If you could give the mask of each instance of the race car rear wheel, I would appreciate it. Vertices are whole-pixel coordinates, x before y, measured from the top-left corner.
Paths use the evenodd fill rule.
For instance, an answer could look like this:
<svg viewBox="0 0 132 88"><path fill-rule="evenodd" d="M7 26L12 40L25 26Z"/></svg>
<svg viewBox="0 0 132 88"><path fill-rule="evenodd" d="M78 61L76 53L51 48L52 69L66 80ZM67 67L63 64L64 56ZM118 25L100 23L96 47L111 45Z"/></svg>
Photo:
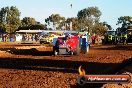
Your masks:
<svg viewBox="0 0 132 88"><path fill-rule="evenodd" d="M85 53L88 53L89 51L89 47L90 49L89 44L86 48Z"/></svg>
<svg viewBox="0 0 132 88"><path fill-rule="evenodd" d="M53 46L53 52L54 56L58 55L58 54L57 50L55 46Z"/></svg>
<svg viewBox="0 0 132 88"><path fill-rule="evenodd" d="M55 49L54 54L56 57L58 54L58 53Z"/></svg>
<svg viewBox="0 0 132 88"><path fill-rule="evenodd" d="M75 50L74 55L79 55L80 53L80 51L79 40L76 47L76 52Z"/></svg>
<svg viewBox="0 0 132 88"><path fill-rule="evenodd" d="M74 54L71 50L70 55L74 55Z"/></svg>

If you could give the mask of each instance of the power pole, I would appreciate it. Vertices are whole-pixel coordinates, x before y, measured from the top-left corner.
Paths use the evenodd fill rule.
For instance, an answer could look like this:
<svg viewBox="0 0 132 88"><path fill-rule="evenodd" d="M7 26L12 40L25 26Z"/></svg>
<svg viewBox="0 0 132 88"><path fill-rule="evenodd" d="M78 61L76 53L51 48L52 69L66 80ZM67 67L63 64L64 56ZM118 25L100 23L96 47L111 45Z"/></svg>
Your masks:
<svg viewBox="0 0 132 88"><path fill-rule="evenodd" d="M72 30L72 20L71 18L70 27L71 32ZM71 12L72 10L72 4L70 4L71 8Z"/></svg>

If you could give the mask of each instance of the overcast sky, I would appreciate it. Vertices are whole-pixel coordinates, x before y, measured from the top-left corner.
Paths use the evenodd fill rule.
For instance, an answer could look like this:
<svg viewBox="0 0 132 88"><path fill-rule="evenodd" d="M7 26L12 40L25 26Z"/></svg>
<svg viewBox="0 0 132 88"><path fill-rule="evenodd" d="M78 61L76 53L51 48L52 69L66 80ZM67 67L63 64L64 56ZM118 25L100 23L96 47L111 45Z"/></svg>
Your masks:
<svg viewBox="0 0 132 88"><path fill-rule="evenodd" d="M42 23L44 23L45 18L46 18L50 15L54 13L58 13L63 16L66 17L76 17L78 12L79 11L85 8L93 6L97 6L102 13L100 21L105 21L113 27L114 29L117 28L116 24L119 17L122 16L132 16L132 0L0 0L0 8L8 6L16 6L19 10L21 13L21 20L24 17L29 17L29 16L34 18L38 21ZM70 8L70 4L74 5L72 6L74 7Z"/></svg>

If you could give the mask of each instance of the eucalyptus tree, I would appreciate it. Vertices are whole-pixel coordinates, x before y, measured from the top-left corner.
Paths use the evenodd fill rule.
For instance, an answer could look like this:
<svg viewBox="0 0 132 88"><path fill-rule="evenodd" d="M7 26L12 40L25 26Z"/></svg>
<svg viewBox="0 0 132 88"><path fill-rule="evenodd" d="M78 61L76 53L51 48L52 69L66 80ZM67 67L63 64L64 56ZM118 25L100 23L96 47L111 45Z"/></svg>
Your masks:
<svg viewBox="0 0 132 88"><path fill-rule="evenodd" d="M4 7L0 9L0 25L1 29L5 30L6 32L11 33L15 32L15 29L16 31L21 24L20 18L18 17L20 17L20 13L18 9L16 8L18 7L12 6L10 7Z"/></svg>
<svg viewBox="0 0 132 88"><path fill-rule="evenodd" d="M84 9L83 9L78 12L77 16L80 24L80 28L83 29L84 29L88 30L92 32L92 30L94 26L97 22L99 22L100 17L102 13L101 12L98 8L99 7L89 7Z"/></svg>
<svg viewBox="0 0 132 88"><path fill-rule="evenodd" d="M94 25L93 30L93 31L95 34L104 35L105 34L107 30L109 30L108 26L105 24L103 23L105 22L98 22Z"/></svg>
<svg viewBox="0 0 132 88"><path fill-rule="evenodd" d="M117 25L119 26L118 30L119 28L119 31L124 32L126 32L127 28L128 27L132 25L132 16L122 16L118 18Z"/></svg>
<svg viewBox="0 0 132 88"><path fill-rule="evenodd" d="M48 25L52 26L53 23L53 25L55 30L60 28L59 27L59 26L61 22L65 21L65 17L61 16L59 15L61 14L52 14L52 15L45 19L45 21Z"/></svg>
<svg viewBox="0 0 132 88"><path fill-rule="evenodd" d="M36 30L40 29L41 30L46 29L46 25L45 24L41 24L41 23L35 20L35 18L31 17L24 17L21 21L22 24L21 27L20 26L18 30L26 30L31 29L32 30Z"/></svg>
<svg viewBox="0 0 132 88"><path fill-rule="evenodd" d="M65 22L67 25L66 24L67 29L70 29L70 24L72 21L72 26L71 24L72 28L72 30L78 30L79 28L79 22L77 17L70 17L72 18L67 18Z"/></svg>
<svg viewBox="0 0 132 88"><path fill-rule="evenodd" d="M35 25L37 23L35 19L36 18L29 17L25 17L20 21L22 22L22 26L28 26Z"/></svg>

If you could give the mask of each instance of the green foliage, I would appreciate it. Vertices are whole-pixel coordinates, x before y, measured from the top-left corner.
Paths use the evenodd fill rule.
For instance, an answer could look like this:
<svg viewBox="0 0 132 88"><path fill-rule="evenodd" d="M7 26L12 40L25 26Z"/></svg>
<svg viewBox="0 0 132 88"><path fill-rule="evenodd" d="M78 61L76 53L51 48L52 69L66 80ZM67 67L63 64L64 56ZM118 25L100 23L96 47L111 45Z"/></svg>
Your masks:
<svg viewBox="0 0 132 88"><path fill-rule="evenodd" d="M36 25L37 23L35 19L36 18L29 17L25 17L21 20L22 26L27 26Z"/></svg>
<svg viewBox="0 0 132 88"><path fill-rule="evenodd" d="M132 16L122 16L118 18L117 25L121 24L123 26L127 26L132 24Z"/></svg>
<svg viewBox="0 0 132 88"><path fill-rule="evenodd" d="M122 16L118 18L117 25L118 25L122 26L117 29L121 32L126 32L127 28L128 27L132 25L132 16Z"/></svg>
<svg viewBox="0 0 132 88"><path fill-rule="evenodd" d="M93 32L97 34L101 35L105 34L108 29L107 25L106 27L105 24L102 22L98 23L100 22L96 23L93 29Z"/></svg>
<svg viewBox="0 0 132 88"><path fill-rule="evenodd" d="M15 31L21 24L20 18L18 17L20 17L20 13L18 9L16 7L12 6L10 7L4 7L0 9L0 28L5 31L9 33L15 32Z"/></svg>
<svg viewBox="0 0 132 88"><path fill-rule="evenodd" d="M34 24L26 26L21 26L17 29L20 30L30 30L28 29L33 30L39 30L37 29L42 30L46 29L45 30L47 29L46 25L40 24L41 23L37 24L39 23L36 24L32 25Z"/></svg>
<svg viewBox="0 0 132 88"><path fill-rule="evenodd" d="M65 21L65 17L61 16L58 14L52 14L52 15L45 19L45 22L49 25L51 25L53 23L54 26L58 25L57 29L61 29L59 27L59 25L63 25L61 23Z"/></svg>
<svg viewBox="0 0 132 88"><path fill-rule="evenodd" d="M35 18L29 17L24 17L21 21L22 25L17 29L20 30L30 30L28 29L32 30L36 30L40 29L41 30L46 29L46 25L42 24L41 23L36 21Z"/></svg>
<svg viewBox="0 0 132 88"><path fill-rule="evenodd" d="M98 8L99 7L90 7L83 9L79 11L77 15L78 18L79 28L82 30L88 31L92 34L93 33L99 34L103 34L107 29L106 24L105 24L101 22L99 22L100 17L102 13L101 12ZM109 27L111 27L110 24Z"/></svg>
<svg viewBox="0 0 132 88"><path fill-rule="evenodd" d="M67 24L66 29L70 29L70 22L72 22L72 30L78 30L79 28L79 22L77 17L73 17L71 18L67 18L65 23Z"/></svg>
<svg viewBox="0 0 132 88"><path fill-rule="evenodd" d="M77 16L79 19L92 20L96 22L97 21L98 21L101 15L101 11L97 8L99 7L89 7L87 8L86 8L78 12Z"/></svg>

